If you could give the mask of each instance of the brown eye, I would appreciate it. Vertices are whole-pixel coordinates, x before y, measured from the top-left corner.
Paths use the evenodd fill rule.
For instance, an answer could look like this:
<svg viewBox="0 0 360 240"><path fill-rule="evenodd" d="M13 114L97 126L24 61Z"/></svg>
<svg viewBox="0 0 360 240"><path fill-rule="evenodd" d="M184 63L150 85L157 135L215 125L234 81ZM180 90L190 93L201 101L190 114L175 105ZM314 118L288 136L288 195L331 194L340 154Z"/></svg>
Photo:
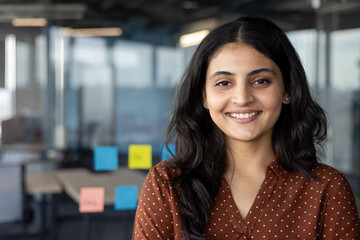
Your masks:
<svg viewBox="0 0 360 240"><path fill-rule="evenodd" d="M271 82L265 79L258 79L254 81L253 84L256 85L262 85L270 83Z"/></svg>
<svg viewBox="0 0 360 240"><path fill-rule="evenodd" d="M216 82L216 86L228 86L231 84L227 81L221 81L217 83Z"/></svg>

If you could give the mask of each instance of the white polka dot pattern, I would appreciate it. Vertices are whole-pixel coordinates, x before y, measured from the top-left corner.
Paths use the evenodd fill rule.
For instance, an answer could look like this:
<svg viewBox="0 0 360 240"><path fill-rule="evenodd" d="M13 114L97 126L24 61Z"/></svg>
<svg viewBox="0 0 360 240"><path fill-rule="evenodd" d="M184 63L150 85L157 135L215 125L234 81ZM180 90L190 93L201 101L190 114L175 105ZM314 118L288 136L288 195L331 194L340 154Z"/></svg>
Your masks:
<svg viewBox="0 0 360 240"><path fill-rule="evenodd" d="M276 160L268 166L267 175L247 216L243 220L239 212L227 183L223 178L221 186L213 207L205 234L206 238L211 240L220 239L318 239L355 240L360 239L359 228L359 218L353 194L349 185L343 174L326 165L320 164L313 172L319 181L311 180L297 172L288 172L280 166ZM180 174L178 170L166 166L168 161L163 161L151 169L146 179L140 196L134 224L133 239L139 240L144 239L154 240L159 239L182 239L180 215L175 192L169 181L170 178Z"/></svg>

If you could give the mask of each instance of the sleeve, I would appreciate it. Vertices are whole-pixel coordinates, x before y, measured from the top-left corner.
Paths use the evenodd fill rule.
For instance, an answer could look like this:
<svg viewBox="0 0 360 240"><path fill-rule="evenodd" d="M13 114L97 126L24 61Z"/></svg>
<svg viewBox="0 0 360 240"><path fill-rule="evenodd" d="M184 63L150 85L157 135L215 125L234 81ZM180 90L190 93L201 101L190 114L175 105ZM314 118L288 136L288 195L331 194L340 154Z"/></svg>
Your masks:
<svg viewBox="0 0 360 240"><path fill-rule="evenodd" d="M359 217L355 199L350 185L342 173L339 177L335 177L335 181L329 184L328 189L327 197L324 206L322 214L323 218L322 225L322 239L331 239L354 240L360 240L359 223Z"/></svg>
<svg viewBox="0 0 360 240"><path fill-rule="evenodd" d="M160 167L154 167L151 168L145 180L140 194L135 217L132 240L155 240L157 239L168 240L176 238L177 231L177 226L179 226L177 205L173 189L168 179L167 173Z"/></svg>

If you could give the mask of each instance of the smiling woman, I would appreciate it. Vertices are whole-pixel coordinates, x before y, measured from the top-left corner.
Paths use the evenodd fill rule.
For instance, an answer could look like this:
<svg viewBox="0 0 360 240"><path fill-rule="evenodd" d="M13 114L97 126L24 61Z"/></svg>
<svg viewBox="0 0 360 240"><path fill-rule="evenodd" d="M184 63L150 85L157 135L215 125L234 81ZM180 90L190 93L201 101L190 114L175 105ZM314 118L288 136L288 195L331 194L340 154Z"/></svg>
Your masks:
<svg viewBox="0 0 360 240"><path fill-rule="evenodd" d="M280 115L282 103L289 103L289 101L285 102L285 97L289 97L285 91L281 71L274 62L248 45L233 43L228 43L219 50L211 60L207 70L205 87L203 97L205 106L209 111L211 118L224 134L227 144L231 146L233 141L265 141L271 150L271 143L272 129ZM262 140L262 138L267 138L266 140Z"/></svg>
<svg viewBox="0 0 360 240"><path fill-rule="evenodd" d="M176 152L173 158L160 163L151 169L144 184L140 197L134 226L133 239L285 239L359 239L359 219L352 190L343 174L333 168L319 163L317 147L326 137L326 118L322 109L311 97L305 73L295 50L281 29L266 19L251 17L243 17L219 27L210 33L201 43L193 56L179 88L174 114L168 129L167 142L175 142Z"/></svg>

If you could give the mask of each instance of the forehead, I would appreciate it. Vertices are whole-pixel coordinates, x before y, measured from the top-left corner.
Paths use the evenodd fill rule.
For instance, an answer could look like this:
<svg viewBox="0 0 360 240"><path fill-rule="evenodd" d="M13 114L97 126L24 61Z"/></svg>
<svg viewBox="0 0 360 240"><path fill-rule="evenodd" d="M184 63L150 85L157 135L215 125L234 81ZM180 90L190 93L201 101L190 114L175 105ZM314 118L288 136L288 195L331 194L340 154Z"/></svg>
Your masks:
<svg viewBox="0 0 360 240"><path fill-rule="evenodd" d="M249 45L238 43L227 43L217 51L210 60L207 71L207 73L220 70L235 71L243 70L246 71L252 70L260 68L268 68L273 70L276 72L281 73L277 65L269 58Z"/></svg>

